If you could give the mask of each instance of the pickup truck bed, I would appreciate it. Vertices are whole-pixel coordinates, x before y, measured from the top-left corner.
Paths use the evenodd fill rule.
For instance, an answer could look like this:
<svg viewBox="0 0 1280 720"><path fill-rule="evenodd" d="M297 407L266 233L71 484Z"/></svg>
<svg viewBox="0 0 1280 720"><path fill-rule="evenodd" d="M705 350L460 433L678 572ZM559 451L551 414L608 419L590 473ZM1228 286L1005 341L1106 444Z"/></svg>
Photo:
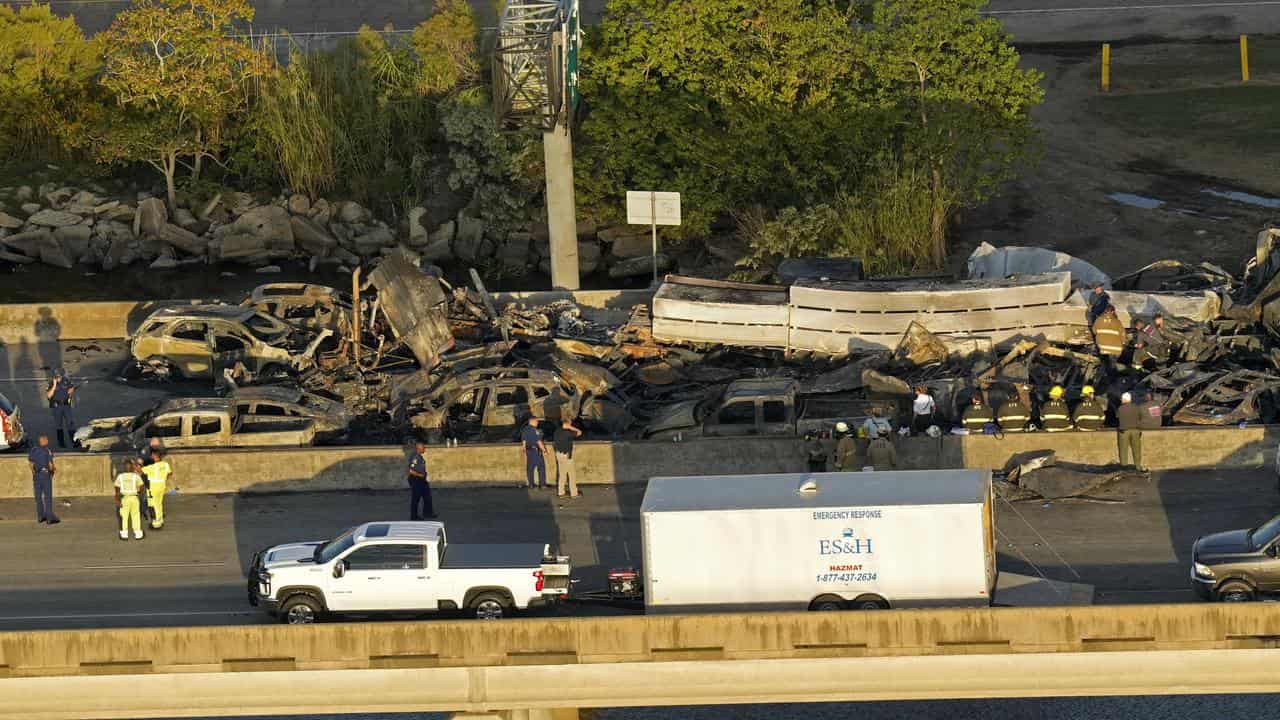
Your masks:
<svg viewBox="0 0 1280 720"><path fill-rule="evenodd" d="M441 569L498 569L539 567L543 560L544 545L533 543L509 544L457 544L449 543L441 562Z"/></svg>

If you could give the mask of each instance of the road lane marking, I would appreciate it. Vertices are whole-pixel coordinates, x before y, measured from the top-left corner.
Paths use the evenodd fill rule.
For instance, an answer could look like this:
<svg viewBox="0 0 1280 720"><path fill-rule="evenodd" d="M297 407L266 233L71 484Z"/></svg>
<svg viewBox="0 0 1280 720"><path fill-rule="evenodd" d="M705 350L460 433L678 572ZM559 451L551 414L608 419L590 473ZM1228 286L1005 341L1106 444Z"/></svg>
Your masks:
<svg viewBox="0 0 1280 720"><path fill-rule="evenodd" d="M157 612L111 613L75 614L14 616L0 616L0 624L7 622L57 620L119 619L131 618L164 617L213 616L248 616L261 614L255 611L159 611Z"/></svg>
<svg viewBox="0 0 1280 720"><path fill-rule="evenodd" d="M1067 7L1063 8L1041 8L998 10L984 10L979 14L988 15L1049 14L1064 13L1115 12L1153 10L1204 9L1264 7L1280 5L1280 0L1241 0L1243 1L1225 2L1177 3L1161 4L1112 6Z"/></svg>
<svg viewBox="0 0 1280 720"><path fill-rule="evenodd" d="M208 562L195 561L191 562L180 562L112 565L88 565L81 568L87 570L122 570L145 569L182 568L217 567L225 566L226 562L218 561Z"/></svg>

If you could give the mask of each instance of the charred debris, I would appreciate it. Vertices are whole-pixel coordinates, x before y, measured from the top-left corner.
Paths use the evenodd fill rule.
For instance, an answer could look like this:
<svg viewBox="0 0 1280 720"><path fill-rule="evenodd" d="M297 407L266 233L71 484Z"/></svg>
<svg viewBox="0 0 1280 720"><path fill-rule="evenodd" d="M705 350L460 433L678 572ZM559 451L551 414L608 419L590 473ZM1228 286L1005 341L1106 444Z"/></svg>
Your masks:
<svg viewBox="0 0 1280 720"><path fill-rule="evenodd" d="M838 418L855 422L877 406L906 426L916 385L934 395L940 424L955 424L974 393L982 392L993 406L1016 393L1038 405L1056 384L1074 401L1088 384L1115 406L1121 393L1140 391L1161 407L1165 424L1224 425L1276 421L1280 399L1280 229L1260 233L1256 251L1239 277L1208 263L1159 262L1113 280L1069 256L1028 248L1000 248L1034 252L992 260L991 248L970 265L966 288L1023 274L1081 270L1086 282L1071 281L1075 300L1062 306L1067 334L998 339L976 332L934 331L925 312L887 347L849 347L843 352L825 352L744 341L718 344L656 340L648 304L610 313L584 309L567 299L536 305L497 302L473 271L470 287L454 286L394 253L362 277L357 269L350 291L300 284L259 286L240 306L239 331L204 327L208 377L227 393L245 385L286 385L339 401L366 432L352 439L398 438L409 432L430 442L510 440L531 414L555 422L567 415L597 438L648 437L678 439L700 435L791 434L826 428ZM1101 282L1126 309L1128 343L1120 359L1100 357L1084 319L1091 288ZM134 360L126 376L166 381L199 374L182 371L178 338L162 338ZM1163 353L1134 355L1141 329L1163 314ZM264 363L252 354L261 345L286 349L287 360ZM290 329L263 340L261 315ZM738 292L733 284L697 280L712 293ZM823 288L826 277L797 279L809 288ZM841 278L830 286L858 290L859 281Z"/></svg>

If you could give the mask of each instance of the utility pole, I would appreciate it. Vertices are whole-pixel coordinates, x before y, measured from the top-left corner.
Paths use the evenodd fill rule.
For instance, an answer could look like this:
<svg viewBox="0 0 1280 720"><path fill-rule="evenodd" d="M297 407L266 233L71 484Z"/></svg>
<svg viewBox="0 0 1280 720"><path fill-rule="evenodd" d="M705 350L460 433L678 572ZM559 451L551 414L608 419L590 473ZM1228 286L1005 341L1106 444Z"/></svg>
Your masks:
<svg viewBox="0 0 1280 720"><path fill-rule="evenodd" d="M552 285L554 289L576 290L580 287L573 163L572 133L567 120L567 102L561 102L564 109L558 113L553 128L543 131L547 218L549 234ZM553 36L554 57L564 56L564 33L558 30ZM565 83L559 83L564 93Z"/></svg>

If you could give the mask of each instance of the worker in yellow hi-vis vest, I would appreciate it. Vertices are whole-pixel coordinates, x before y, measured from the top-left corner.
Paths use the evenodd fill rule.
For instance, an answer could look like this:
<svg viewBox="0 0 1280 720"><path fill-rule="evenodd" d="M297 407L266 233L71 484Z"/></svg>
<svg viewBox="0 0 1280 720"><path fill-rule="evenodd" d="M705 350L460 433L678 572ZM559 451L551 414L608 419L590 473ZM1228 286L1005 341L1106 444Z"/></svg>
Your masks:
<svg viewBox="0 0 1280 720"><path fill-rule="evenodd" d="M152 516L151 529L161 529L164 524L164 513L163 506L167 483L172 475L172 469L166 458L166 454L163 449L154 449L152 455L153 462L142 469L147 478L148 484L148 505Z"/></svg>
<svg viewBox="0 0 1280 720"><path fill-rule="evenodd" d="M139 495L144 489L142 477L138 474L139 464L135 459L127 459L121 472L116 476L114 483L115 493L121 522L119 536L121 540L128 540L128 530L132 526L134 538L139 540L144 538L141 524Z"/></svg>

